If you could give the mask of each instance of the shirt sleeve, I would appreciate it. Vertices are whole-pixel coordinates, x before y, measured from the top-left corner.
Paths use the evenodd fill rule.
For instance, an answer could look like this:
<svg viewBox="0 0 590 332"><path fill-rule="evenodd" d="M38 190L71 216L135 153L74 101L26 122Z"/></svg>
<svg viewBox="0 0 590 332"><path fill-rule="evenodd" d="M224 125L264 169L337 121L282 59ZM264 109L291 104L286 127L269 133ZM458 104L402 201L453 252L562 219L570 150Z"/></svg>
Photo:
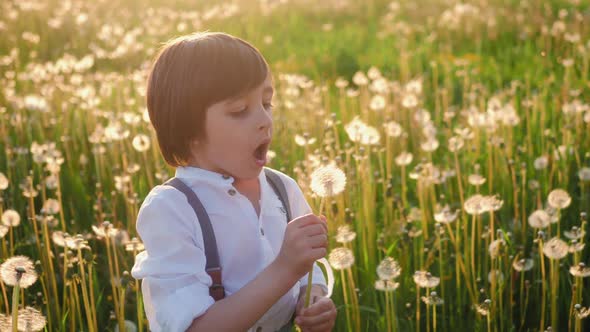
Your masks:
<svg viewBox="0 0 590 332"><path fill-rule="evenodd" d="M291 207L292 218L296 218L303 215L308 214L313 212L304 195L300 188L294 179L284 175L283 179L284 179ZM319 285L324 291L327 295L328 290L323 272L316 261L313 266L312 281L312 285ZM309 272L300 279L300 286L308 286L308 278Z"/></svg>
<svg viewBox="0 0 590 332"><path fill-rule="evenodd" d="M145 246L145 250L138 254L131 272L133 277L142 280L143 301L152 332L167 331L186 331L194 319L202 315L216 301L208 294L212 280L205 270L206 259L203 248L202 233L194 212L181 192L171 187L157 186L148 196L141 207L137 219L136 228Z"/></svg>

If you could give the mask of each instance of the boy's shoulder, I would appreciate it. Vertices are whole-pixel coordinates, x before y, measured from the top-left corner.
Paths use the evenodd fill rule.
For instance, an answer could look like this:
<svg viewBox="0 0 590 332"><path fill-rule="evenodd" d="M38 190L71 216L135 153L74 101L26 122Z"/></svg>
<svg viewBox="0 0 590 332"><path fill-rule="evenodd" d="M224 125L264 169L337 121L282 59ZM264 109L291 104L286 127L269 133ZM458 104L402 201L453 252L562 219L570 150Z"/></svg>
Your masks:
<svg viewBox="0 0 590 332"><path fill-rule="evenodd" d="M269 167L265 167L265 169L267 169L273 172L279 176L279 177L283 182L287 189L289 189L289 187L294 187L292 186L298 187L297 181L293 179L293 178L286 174L280 171Z"/></svg>
<svg viewBox="0 0 590 332"><path fill-rule="evenodd" d="M152 205L160 207L173 203L178 200L179 197L183 196L183 194L171 186L165 185L163 183L155 186L151 189L145 197L141 205L142 209L143 208L149 205Z"/></svg>

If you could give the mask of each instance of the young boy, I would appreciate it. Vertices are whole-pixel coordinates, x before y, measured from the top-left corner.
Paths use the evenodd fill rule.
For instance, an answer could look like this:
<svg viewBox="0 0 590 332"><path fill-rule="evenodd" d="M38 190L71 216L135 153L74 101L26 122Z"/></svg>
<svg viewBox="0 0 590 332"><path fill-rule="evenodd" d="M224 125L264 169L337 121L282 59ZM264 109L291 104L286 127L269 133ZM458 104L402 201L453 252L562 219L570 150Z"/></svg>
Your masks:
<svg viewBox="0 0 590 332"><path fill-rule="evenodd" d="M274 170L284 185L289 204L287 209L265 175L266 154L272 137L273 124L271 114L273 91L272 77L267 63L257 49L241 39L222 33L199 33L175 39L166 44L157 57L150 73L147 89L147 105L151 122L155 129L162 154L167 163L176 168L175 178L193 192L188 194L171 185L160 185L153 188L144 201L139 212L136 228L146 248L137 257L131 274L142 281L143 302L151 331L292 331L292 316L303 331L331 331L335 323L336 309L333 302L325 296L327 290L323 274L314 262L326 255L327 229L325 217L314 216L295 180ZM214 233L221 276L209 268L205 253L212 246L203 239ZM308 273L313 266L312 299L318 299L303 310ZM195 194L206 212L200 214L188 197ZM212 233L202 227L203 216L209 216ZM290 210L293 220L287 223L286 210Z"/></svg>

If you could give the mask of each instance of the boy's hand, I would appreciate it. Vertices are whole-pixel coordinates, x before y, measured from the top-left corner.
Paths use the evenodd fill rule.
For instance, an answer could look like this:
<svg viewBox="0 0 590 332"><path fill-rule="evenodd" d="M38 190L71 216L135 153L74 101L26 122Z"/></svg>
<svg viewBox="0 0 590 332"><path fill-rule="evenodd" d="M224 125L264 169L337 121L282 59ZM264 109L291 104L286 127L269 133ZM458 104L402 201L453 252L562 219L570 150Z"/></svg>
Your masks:
<svg viewBox="0 0 590 332"><path fill-rule="evenodd" d="M304 309L305 297L305 292L303 288L296 308L296 316L295 323L300 327L303 332L327 332L332 331L336 321L337 310L332 300L324 296L324 291L319 287L313 284L311 292L309 307Z"/></svg>
<svg viewBox="0 0 590 332"><path fill-rule="evenodd" d="M297 218L288 223L281 248L275 260L282 268L291 271L291 274L298 279L310 271L315 261L326 256L328 240L327 233L327 226L325 217L309 214Z"/></svg>

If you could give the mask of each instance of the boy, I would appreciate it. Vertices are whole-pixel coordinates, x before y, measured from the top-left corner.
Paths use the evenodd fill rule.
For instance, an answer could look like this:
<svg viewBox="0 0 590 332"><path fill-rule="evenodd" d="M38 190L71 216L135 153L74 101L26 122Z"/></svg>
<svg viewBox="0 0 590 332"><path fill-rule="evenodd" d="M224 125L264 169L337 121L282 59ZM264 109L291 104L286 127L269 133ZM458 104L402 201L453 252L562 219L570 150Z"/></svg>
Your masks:
<svg viewBox="0 0 590 332"><path fill-rule="evenodd" d="M152 331L291 331L291 319L295 310L295 322L305 331L332 331L336 315L334 303L324 296L327 291L322 271L313 263L326 255L327 229L325 217L314 216L295 180L274 170L283 184L289 203L287 208L266 179L266 155L272 136L271 102L273 94L272 79L268 65L256 48L241 39L222 33L200 33L178 38L166 44L157 57L149 76L147 90L147 105L151 122L155 129L162 154L167 163L176 168L176 177L190 192L184 193L172 184L157 186L151 190L141 206L136 226L146 250L138 255L131 274L142 281L145 311ZM302 306L307 285L307 273L313 266L312 298L319 299L303 311ZM210 269L206 253L212 243L205 241L212 236L217 248L220 269ZM200 213L188 196L195 194L204 211ZM294 219L288 223L285 211L290 211ZM208 216L211 232L202 223Z"/></svg>

